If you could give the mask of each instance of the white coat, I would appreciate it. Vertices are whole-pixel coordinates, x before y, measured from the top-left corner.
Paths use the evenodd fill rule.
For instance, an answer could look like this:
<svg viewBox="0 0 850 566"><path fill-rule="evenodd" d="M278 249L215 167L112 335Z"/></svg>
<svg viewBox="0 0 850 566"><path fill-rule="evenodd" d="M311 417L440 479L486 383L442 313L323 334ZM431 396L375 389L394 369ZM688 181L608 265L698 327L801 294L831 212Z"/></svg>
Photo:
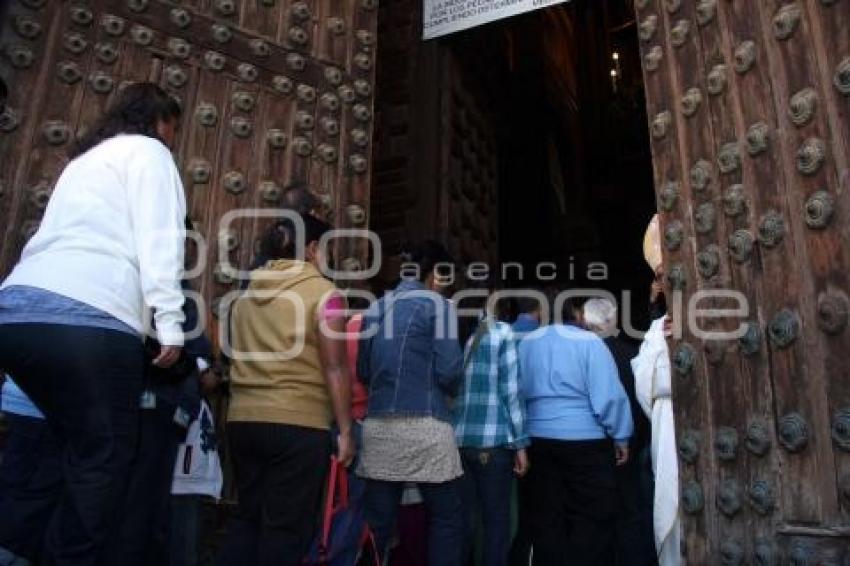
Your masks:
<svg viewBox="0 0 850 566"><path fill-rule="evenodd" d="M679 493L678 468L673 407L671 396L671 371L669 354L663 331L664 321L663 317L654 321L645 336L637 357L630 362L635 376L636 396L641 406L651 422L652 431L651 446L652 465L655 478L654 511L654 530L660 566L677 566L683 563L680 550Z"/></svg>

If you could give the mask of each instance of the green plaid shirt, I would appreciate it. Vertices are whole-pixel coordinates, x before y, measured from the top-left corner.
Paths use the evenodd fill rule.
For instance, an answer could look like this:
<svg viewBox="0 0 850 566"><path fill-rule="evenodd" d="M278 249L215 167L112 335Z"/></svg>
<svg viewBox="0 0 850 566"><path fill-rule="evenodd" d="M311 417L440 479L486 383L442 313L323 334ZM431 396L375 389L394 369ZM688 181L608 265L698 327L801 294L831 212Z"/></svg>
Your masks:
<svg viewBox="0 0 850 566"><path fill-rule="evenodd" d="M525 431L525 408L519 392L519 373L516 341L509 324L489 320L487 331L483 334L476 350L465 366L464 381L455 408L455 431L458 447L485 448L503 447L517 449L528 446L529 439ZM465 360L469 357L475 336L468 340L465 350Z"/></svg>

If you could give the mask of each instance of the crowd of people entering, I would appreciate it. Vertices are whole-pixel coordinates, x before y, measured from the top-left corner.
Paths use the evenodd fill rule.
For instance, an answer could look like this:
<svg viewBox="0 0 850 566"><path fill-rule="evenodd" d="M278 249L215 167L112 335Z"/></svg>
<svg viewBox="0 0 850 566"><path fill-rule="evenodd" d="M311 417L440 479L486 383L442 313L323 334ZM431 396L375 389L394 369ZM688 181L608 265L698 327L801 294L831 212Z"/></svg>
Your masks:
<svg viewBox="0 0 850 566"><path fill-rule="evenodd" d="M642 348L617 335L617 305L607 299L556 301L562 312L552 313L547 300L513 300L513 315L486 298L498 283L488 285L468 336L460 336L451 257L441 243L427 241L405 247L397 285L371 304L355 305L321 271L330 262L320 241L332 227L305 209L269 226L240 296L219 322L227 327L226 434L237 502L216 558L220 565L399 564L513 566L678 564L677 509L663 499L671 487L653 488L653 468L669 481L669 395L663 392L664 332L663 311ZM57 183L40 227L0 289L0 367L5 375L1 402L9 428L0 470L0 564L135 564L196 566L201 497L221 492L214 425L203 395L223 386L213 370L218 363L209 340L196 331L199 306L185 297L184 265L193 254L181 180L170 152L181 113L178 105L155 84L127 85L101 120L80 142ZM346 521L325 516L335 510L337 476L343 474ZM196 485L178 487L179 476L197 468L199 461L209 465ZM413 558L401 558L417 538L425 542ZM324 519L333 541L317 540ZM411 502L421 502L419 515L410 513Z"/></svg>

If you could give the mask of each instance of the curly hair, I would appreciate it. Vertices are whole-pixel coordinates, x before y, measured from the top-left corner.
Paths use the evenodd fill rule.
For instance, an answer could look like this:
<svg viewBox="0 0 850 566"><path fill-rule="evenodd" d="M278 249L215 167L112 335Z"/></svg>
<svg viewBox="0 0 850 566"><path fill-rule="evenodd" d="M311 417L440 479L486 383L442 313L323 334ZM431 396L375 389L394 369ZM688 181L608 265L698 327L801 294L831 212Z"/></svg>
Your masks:
<svg viewBox="0 0 850 566"><path fill-rule="evenodd" d="M102 142L120 134L139 134L163 141L156 132L157 122L180 118L181 112L178 102L156 84L148 82L131 83L122 89L114 102L87 133L77 142L70 154L71 159L78 157Z"/></svg>

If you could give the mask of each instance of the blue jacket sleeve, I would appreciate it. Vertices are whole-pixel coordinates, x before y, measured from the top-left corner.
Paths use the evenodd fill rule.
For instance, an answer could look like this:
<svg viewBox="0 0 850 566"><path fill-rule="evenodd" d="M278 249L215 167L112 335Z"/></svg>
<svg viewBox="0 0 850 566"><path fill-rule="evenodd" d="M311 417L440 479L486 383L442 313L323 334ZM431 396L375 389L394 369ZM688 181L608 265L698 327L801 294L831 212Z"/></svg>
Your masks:
<svg viewBox="0 0 850 566"><path fill-rule="evenodd" d="M588 342L587 359L588 370L585 374L587 381L586 385L590 400L592 410L597 420L611 438L619 444L627 443L633 433L633 424L629 401L620 381L616 364L607 346L600 340L592 340Z"/></svg>
<svg viewBox="0 0 850 566"><path fill-rule="evenodd" d="M442 310L439 314L435 312L435 333L433 350L434 370L437 383L444 392L451 396L456 396L462 377L463 353L457 335L457 318L456 311L448 301L443 301L441 306Z"/></svg>

